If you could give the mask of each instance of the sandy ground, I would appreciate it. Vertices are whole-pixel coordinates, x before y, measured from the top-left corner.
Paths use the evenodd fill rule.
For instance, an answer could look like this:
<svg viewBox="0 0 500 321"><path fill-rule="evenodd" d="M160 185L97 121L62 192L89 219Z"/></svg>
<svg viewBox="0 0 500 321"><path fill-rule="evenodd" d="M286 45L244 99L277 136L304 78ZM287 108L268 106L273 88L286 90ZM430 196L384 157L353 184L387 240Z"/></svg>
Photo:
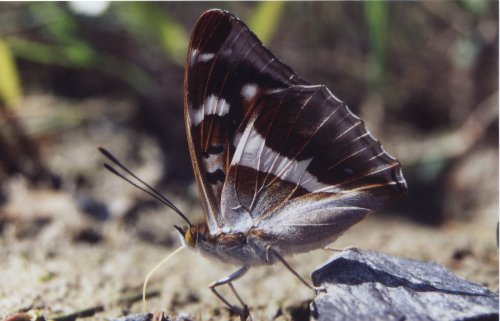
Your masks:
<svg viewBox="0 0 500 321"><path fill-rule="evenodd" d="M94 244L75 241L75 233L79 233L76 212L71 210L72 200L60 195L51 195L52 203L56 198L61 204L61 211L54 215L67 217L61 220L52 220L45 215L47 222L25 220L21 223L5 224L0 250L0 318L20 310L39 309L42 314L50 318L67 314L100 305L104 305L104 311L94 314L89 320L102 320L108 317L117 317L127 313L142 312L141 302L119 303L126 298L138 295L148 270L176 248L149 244L139 239L118 222L106 223L102 231L104 239ZM451 222L439 229L425 227L391 216L373 215L349 231L335 243L335 247L355 246L414 259L437 262L444 265L463 278L482 284L498 293L498 254L496 242L496 226L491 224ZM147 301L147 311L165 310L172 314L190 315L194 320L228 320L229 316L207 287L209 283L231 272L236 268L208 260L191 250L184 250L158 270L150 282L149 291L160 291L160 295ZM252 308L254 320L269 320L283 311L282 319L287 320L286 310L312 298L313 294L282 266L253 268L244 278L234 283L241 294ZM333 254L323 249L289 258L290 263L301 275L306 276ZM160 218L165 231L175 238L171 225L176 220L162 214ZM45 206L42 200L37 201L40 210Z"/></svg>

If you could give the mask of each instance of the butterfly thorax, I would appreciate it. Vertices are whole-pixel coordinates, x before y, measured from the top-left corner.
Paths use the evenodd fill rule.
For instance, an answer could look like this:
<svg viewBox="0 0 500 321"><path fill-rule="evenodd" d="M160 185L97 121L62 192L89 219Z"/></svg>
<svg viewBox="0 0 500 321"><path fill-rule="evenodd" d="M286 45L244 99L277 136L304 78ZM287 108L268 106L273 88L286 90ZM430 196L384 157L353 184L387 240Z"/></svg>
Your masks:
<svg viewBox="0 0 500 321"><path fill-rule="evenodd" d="M186 245L196 249L208 257L217 258L225 263L249 266L267 264L272 264L273 260L268 258L266 249L269 243L263 236L261 230L254 228L250 229L247 233L240 232L211 234L206 224L201 224L183 228L176 227L183 236Z"/></svg>

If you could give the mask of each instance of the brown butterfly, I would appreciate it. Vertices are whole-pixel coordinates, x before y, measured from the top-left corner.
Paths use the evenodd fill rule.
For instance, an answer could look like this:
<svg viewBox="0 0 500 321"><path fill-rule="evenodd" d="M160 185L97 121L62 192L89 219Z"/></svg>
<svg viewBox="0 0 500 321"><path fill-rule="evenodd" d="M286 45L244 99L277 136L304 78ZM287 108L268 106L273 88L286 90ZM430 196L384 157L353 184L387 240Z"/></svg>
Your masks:
<svg viewBox="0 0 500 321"><path fill-rule="evenodd" d="M244 275L250 267L281 262L308 287L313 288L283 259L286 255L308 251L326 246L369 213L384 206L405 194L407 187L401 171L400 163L383 149L379 141L372 136L358 117L324 85L311 85L273 55L239 19L226 11L215 9L202 14L192 32L185 70L185 122L191 159L206 219L205 223L195 226L172 204L160 195L155 196L171 207L189 223L186 227L176 227L188 246L198 249L201 253L238 266L234 273L210 285L216 296L245 320L249 310L232 285L232 281ZM229 303L215 288L226 283L240 302L241 308Z"/></svg>
<svg viewBox="0 0 500 321"><path fill-rule="evenodd" d="M399 162L387 153L365 127L363 121L356 116L323 85L311 85L275 57L239 19L226 11L214 9L202 14L192 32L185 70L185 121L192 163L206 219L204 224L179 228L189 246L196 248L202 253L239 266L238 270L229 276L212 284L210 288L230 308L244 314L245 305L240 309L226 301L215 289L219 286L227 283L239 298L230 282L240 277L252 266L282 262L303 282L307 284L286 262L282 256L323 247L332 242L347 229L373 211L402 196L407 190Z"/></svg>

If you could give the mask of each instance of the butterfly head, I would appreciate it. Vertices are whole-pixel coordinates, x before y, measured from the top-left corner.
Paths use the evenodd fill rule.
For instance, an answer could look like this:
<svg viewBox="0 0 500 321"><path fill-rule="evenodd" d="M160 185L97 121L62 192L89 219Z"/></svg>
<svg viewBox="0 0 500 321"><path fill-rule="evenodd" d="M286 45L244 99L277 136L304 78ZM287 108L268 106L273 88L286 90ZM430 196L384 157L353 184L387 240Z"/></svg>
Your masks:
<svg viewBox="0 0 500 321"><path fill-rule="evenodd" d="M208 233L208 229L206 225L203 224L195 226L197 225L178 227L180 226L174 226L180 234L185 244L190 247L197 247L199 243L206 239Z"/></svg>

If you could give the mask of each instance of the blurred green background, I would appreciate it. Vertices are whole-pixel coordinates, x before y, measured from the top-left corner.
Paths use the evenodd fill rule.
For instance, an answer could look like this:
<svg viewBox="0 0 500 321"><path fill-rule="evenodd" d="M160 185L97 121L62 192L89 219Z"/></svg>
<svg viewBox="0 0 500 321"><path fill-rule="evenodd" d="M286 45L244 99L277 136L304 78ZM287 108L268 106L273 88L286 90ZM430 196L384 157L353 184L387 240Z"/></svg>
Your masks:
<svg viewBox="0 0 500 321"><path fill-rule="evenodd" d="M96 175L94 164L71 169L72 158L55 161L54 145L67 149L85 164L85 157L96 158L92 150L98 143L117 152L125 162L140 161L144 140L149 140L162 154L156 185L182 197L193 181L183 123L183 68L190 31L199 15L208 8L225 8L242 19L277 56L311 83L325 84L367 122L368 128L381 140L388 151L402 161L410 192L394 209L420 222L439 225L451 217L469 219L484 210L498 207L498 1L465 1L427 2L208 2L198 3L118 2L60 3L42 2L0 3L0 181L3 187L14 176L22 175L33 186L63 190L74 185L91 190L95 184L92 175ZM9 194L2 187L0 201L8 202ZM127 136L121 143L113 140L113 136ZM82 144L93 145L81 154ZM71 135L79 135L82 140L70 140Z"/></svg>

